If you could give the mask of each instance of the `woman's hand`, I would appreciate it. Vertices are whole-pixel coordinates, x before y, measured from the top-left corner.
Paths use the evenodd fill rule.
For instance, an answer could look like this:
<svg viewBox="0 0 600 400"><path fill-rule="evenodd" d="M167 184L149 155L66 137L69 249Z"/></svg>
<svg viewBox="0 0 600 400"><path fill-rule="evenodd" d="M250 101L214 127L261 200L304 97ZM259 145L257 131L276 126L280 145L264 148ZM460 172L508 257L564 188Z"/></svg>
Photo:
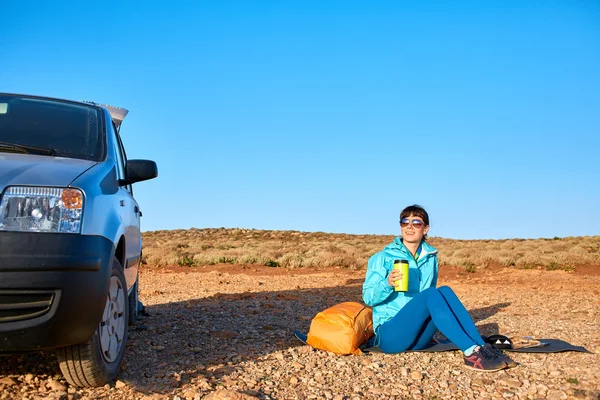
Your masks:
<svg viewBox="0 0 600 400"><path fill-rule="evenodd" d="M397 287L396 286L394 283L394 281L401 281L403 276L402 272L399 270L392 270L388 276L388 284L393 287Z"/></svg>

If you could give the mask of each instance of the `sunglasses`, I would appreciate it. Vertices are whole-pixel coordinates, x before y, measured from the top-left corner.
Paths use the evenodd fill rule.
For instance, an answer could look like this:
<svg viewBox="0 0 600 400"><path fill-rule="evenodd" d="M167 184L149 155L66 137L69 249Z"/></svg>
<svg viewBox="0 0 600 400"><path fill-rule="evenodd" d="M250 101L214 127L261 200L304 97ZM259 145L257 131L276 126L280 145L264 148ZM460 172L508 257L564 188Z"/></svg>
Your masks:
<svg viewBox="0 0 600 400"><path fill-rule="evenodd" d="M416 228L421 228L425 226L424 222L418 219L413 219L411 220L407 218L404 218L400 220L400 226L404 228L405 226L406 228L409 224L413 224L411 225Z"/></svg>

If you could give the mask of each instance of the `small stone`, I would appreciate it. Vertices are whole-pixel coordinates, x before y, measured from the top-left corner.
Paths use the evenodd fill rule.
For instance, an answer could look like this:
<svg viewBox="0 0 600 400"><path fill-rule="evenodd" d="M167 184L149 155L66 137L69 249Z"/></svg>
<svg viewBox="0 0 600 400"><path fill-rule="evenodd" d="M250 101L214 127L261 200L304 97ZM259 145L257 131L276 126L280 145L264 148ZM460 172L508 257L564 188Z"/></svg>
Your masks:
<svg viewBox="0 0 600 400"><path fill-rule="evenodd" d="M471 381L471 385L474 386L478 386L483 387L484 385L483 380L481 379L474 379ZM446 382L446 386L447 388L447 384ZM441 387L441 384L440 385Z"/></svg>
<svg viewBox="0 0 600 400"><path fill-rule="evenodd" d="M295 369L301 369L305 367L300 363L296 361L294 361L291 363L291 367Z"/></svg>
<svg viewBox="0 0 600 400"><path fill-rule="evenodd" d="M256 397L230 390L220 389L207 395L203 400L247 400L256 399Z"/></svg>
<svg viewBox="0 0 600 400"><path fill-rule="evenodd" d="M504 381L504 384L508 386L508 387L515 388L520 387L522 386L522 382L521 382L517 379L508 379Z"/></svg>
<svg viewBox="0 0 600 400"><path fill-rule="evenodd" d="M54 380L49 380L46 386L50 389L54 391L66 391L67 389L67 387L59 382Z"/></svg>
<svg viewBox="0 0 600 400"><path fill-rule="evenodd" d="M421 381L423 378L423 374L419 371L412 371L411 374L411 379L418 381Z"/></svg>
<svg viewBox="0 0 600 400"><path fill-rule="evenodd" d="M126 384L120 380L117 380L115 384L115 388L120 389L126 386Z"/></svg>
<svg viewBox="0 0 600 400"><path fill-rule="evenodd" d="M332 398L333 400L333 395L331 391L327 390L323 392L323 394L326 398L331 400Z"/></svg>
<svg viewBox="0 0 600 400"><path fill-rule="evenodd" d="M9 377L5 377L0 379L0 385L13 386L17 384L17 382L13 379Z"/></svg>
<svg viewBox="0 0 600 400"><path fill-rule="evenodd" d="M28 374L26 374L24 378L25 382L30 383L34 380L34 375L30 373Z"/></svg>
<svg viewBox="0 0 600 400"><path fill-rule="evenodd" d="M504 391L502 395L505 398L510 398L514 396L515 394L513 392L506 390L508 391Z"/></svg>
<svg viewBox="0 0 600 400"><path fill-rule="evenodd" d="M553 391L549 391L546 397L547 400L564 400L568 398L568 396L564 391L558 390L551 390Z"/></svg>
<svg viewBox="0 0 600 400"><path fill-rule="evenodd" d="M298 378L294 376L295 377L291 377L289 383L290 381L290 384L295 386L296 385L297 385L299 381L298 382Z"/></svg>

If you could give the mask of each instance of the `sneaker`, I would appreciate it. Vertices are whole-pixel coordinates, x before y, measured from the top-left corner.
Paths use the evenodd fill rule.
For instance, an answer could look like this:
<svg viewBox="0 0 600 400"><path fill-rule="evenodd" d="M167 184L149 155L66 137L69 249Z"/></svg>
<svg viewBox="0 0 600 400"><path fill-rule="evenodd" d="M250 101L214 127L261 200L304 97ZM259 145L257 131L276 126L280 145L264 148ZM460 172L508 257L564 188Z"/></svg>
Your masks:
<svg viewBox="0 0 600 400"><path fill-rule="evenodd" d="M497 353L493 350L492 346L487 343L483 346L479 346L470 356L464 356L464 362L466 367L479 371L486 372L493 372L507 368L507 363L503 358L499 357Z"/></svg>
<svg viewBox="0 0 600 400"><path fill-rule="evenodd" d="M496 353L497 357L503 360L506 364L508 368L513 368L517 366L518 364L513 360L505 353L501 350L492 346L489 348L495 353Z"/></svg>

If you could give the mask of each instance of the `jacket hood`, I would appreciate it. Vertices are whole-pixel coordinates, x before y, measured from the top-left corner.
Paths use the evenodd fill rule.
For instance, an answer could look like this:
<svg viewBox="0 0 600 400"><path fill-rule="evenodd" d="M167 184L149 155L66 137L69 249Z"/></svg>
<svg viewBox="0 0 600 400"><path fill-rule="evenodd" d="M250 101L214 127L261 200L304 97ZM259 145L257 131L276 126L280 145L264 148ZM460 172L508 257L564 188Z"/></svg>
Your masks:
<svg viewBox="0 0 600 400"><path fill-rule="evenodd" d="M0 153L0 193L2 193L6 187L22 185L27 186L47 186L66 187L70 185L77 177L97 163L95 161L57 157L53 157L24 154Z"/></svg>
<svg viewBox="0 0 600 400"><path fill-rule="evenodd" d="M407 256L412 257L411 253L402 242L402 237L396 237L393 242L387 245L384 249L385 252L394 255L399 255L401 254ZM427 243L427 242L423 241L421 243L422 251L419 257L419 259L423 258L427 255L437 254L437 249Z"/></svg>

